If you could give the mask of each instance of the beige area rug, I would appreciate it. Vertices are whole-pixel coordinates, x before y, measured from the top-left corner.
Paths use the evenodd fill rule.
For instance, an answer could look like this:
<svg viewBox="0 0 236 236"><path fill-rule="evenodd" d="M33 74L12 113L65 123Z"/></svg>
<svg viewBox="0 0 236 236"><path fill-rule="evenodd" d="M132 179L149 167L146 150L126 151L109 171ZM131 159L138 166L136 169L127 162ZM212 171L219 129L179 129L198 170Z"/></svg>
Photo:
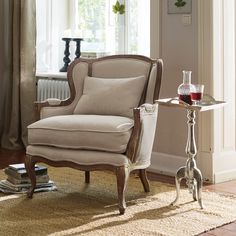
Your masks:
<svg viewBox="0 0 236 236"><path fill-rule="evenodd" d="M15 236L43 235L58 236L91 235L164 235L174 236L195 235L233 221L236 220L236 196L225 196L210 192L203 192L203 200L206 208L201 210L197 202L193 202L190 194L185 189L181 190L181 197L178 206L169 206L175 197L175 189L173 186L164 184L157 182L151 182L151 192L147 194L143 192L142 185L138 178L132 177L129 180L127 192L127 207L125 215L119 216L118 211L116 193L116 180L114 175L110 173L96 172L91 172L91 183L88 185L84 184L84 173L82 172L67 168L53 168L49 167L49 172L51 179L55 181L58 187L58 191L39 193L34 194L34 199L27 199L25 195L5 195L0 192L0 235ZM0 177L4 178L3 170Z"/></svg>

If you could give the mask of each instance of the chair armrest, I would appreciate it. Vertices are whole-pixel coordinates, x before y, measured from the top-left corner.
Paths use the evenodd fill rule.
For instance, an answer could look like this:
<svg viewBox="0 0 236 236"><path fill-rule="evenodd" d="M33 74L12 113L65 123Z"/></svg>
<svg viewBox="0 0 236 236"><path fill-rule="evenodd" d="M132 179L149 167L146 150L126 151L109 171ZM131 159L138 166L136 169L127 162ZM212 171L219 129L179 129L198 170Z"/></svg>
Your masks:
<svg viewBox="0 0 236 236"><path fill-rule="evenodd" d="M127 156L135 166L133 166L134 170L136 165L141 166L145 168L149 166L151 157L152 150L155 134L157 118L158 110L158 105L156 104L144 104L138 108L134 108L134 128L129 142L128 145L126 154Z"/></svg>
<svg viewBox="0 0 236 236"><path fill-rule="evenodd" d="M133 162L136 156L139 142L140 138L141 128L141 117L140 119L141 112L141 108L139 107L140 108L135 108L133 109L134 119L134 127L128 144L127 147L126 155L130 160L133 164Z"/></svg>
<svg viewBox="0 0 236 236"><path fill-rule="evenodd" d="M42 102L37 102L37 101L34 103L36 115L37 120L45 118L52 116L61 115L72 114L74 109L73 103L72 102L70 98L66 100L62 100L54 98L50 98Z"/></svg>

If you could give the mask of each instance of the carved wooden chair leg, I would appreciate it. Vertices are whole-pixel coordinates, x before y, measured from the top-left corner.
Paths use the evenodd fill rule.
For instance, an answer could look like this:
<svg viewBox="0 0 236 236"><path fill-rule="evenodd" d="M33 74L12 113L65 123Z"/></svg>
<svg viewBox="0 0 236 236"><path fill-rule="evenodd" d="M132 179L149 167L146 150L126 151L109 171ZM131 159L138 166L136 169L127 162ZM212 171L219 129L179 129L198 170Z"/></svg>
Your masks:
<svg viewBox="0 0 236 236"><path fill-rule="evenodd" d="M146 169L140 169L139 172L139 176L143 185L144 191L146 192L150 192L150 188L149 183L146 172Z"/></svg>
<svg viewBox="0 0 236 236"><path fill-rule="evenodd" d="M124 214L125 212L126 206L125 197L125 193L127 182L129 175L129 173L128 168L124 167L118 167L116 170L117 183L118 197L118 201L120 214Z"/></svg>
<svg viewBox="0 0 236 236"><path fill-rule="evenodd" d="M85 183L90 183L90 171L85 171Z"/></svg>
<svg viewBox="0 0 236 236"><path fill-rule="evenodd" d="M28 198L32 198L34 191L34 190L36 186L36 182L35 167L35 163L32 159L32 156L28 155L26 155L25 162L25 167L27 171L29 177L31 181L31 186L27 193Z"/></svg>

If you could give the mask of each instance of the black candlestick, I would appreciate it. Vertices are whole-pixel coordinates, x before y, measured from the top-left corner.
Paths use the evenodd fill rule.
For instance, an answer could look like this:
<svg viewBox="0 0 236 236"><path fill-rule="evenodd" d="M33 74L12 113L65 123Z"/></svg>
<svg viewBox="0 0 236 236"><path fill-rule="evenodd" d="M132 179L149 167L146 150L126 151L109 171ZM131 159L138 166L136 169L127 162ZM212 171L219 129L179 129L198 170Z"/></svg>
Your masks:
<svg viewBox="0 0 236 236"><path fill-rule="evenodd" d="M81 38L73 38L73 41L77 42L76 43L76 48L75 55L76 55L75 59L78 59L80 57L81 53L81 48L80 50L81 45L81 41L84 39Z"/></svg>
<svg viewBox="0 0 236 236"><path fill-rule="evenodd" d="M63 41L65 41L65 48L63 62L64 60L64 65L60 70L60 72L67 72L67 70L68 66L71 61L69 57L70 53L69 49L70 45L70 41L73 39L69 38L62 38Z"/></svg>

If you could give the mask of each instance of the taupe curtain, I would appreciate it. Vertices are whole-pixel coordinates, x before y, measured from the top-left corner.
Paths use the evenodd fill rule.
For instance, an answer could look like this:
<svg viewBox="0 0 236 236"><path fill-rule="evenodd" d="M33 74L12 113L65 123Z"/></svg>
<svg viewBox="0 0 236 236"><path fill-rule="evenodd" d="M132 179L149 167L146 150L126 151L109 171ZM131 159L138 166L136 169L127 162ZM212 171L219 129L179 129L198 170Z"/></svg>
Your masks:
<svg viewBox="0 0 236 236"><path fill-rule="evenodd" d="M36 62L35 55L36 33L36 11L35 0L0 0L0 146L4 148L13 149L20 149L27 145L27 126L34 121L33 103L35 100L36 95L35 80L35 68Z"/></svg>

